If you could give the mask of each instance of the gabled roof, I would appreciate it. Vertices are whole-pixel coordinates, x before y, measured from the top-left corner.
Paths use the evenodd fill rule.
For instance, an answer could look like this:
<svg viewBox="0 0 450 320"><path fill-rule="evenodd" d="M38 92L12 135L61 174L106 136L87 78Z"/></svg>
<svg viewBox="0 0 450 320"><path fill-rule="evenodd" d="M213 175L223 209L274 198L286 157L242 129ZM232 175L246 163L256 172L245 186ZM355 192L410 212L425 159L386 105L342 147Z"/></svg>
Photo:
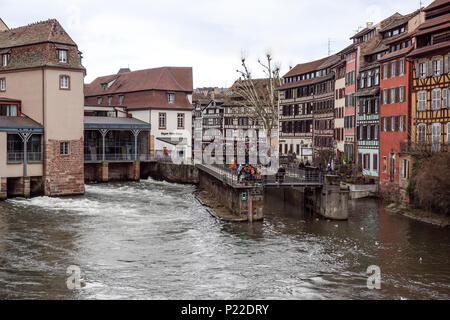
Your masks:
<svg viewBox="0 0 450 320"><path fill-rule="evenodd" d="M293 68L286 74L282 77L284 78L288 77L295 76L319 70L321 65L325 64L330 58L331 57L326 57L321 59L309 62L308 63L298 64Z"/></svg>
<svg viewBox="0 0 450 320"><path fill-rule="evenodd" d="M0 32L0 48L7 48L46 42L76 46L76 44L62 27L56 19L48 19L50 20L35 23L29 25L7 30Z"/></svg>
<svg viewBox="0 0 450 320"><path fill-rule="evenodd" d="M409 22L408 21L420 13L420 10L417 10L409 14L395 18L394 18L392 22L391 22L381 29L380 28L380 32L384 32L395 28L405 24Z"/></svg>
<svg viewBox="0 0 450 320"><path fill-rule="evenodd" d="M193 92L192 67L161 67L159 68L148 69L105 76L96 78L93 82L85 86L85 96L94 96L120 93L153 90ZM102 89L102 84L111 83L114 79L114 82L105 90Z"/></svg>
<svg viewBox="0 0 450 320"><path fill-rule="evenodd" d="M376 28L377 27L373 26L371 27L367 27L360 31L350 38L351 39L359 38L360 37L366 34L367 33L368 33Z"/></svg>

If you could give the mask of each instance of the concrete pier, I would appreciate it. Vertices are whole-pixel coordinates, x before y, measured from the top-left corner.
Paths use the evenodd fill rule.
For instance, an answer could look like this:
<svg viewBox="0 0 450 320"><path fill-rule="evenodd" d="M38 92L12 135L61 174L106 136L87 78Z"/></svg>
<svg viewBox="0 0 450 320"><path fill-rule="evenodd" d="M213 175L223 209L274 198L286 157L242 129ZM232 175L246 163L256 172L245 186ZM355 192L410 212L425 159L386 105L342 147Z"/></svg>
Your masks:
<svg viewBox="0 0 450 320"><path fill-rule="evenodd" d="M340 181L338 176L327 175L325 177L323 186L320 195L320 205L319 214L325 218L333 220L348 220L348 207L349 191L341 189L340 185Z"/></svg>

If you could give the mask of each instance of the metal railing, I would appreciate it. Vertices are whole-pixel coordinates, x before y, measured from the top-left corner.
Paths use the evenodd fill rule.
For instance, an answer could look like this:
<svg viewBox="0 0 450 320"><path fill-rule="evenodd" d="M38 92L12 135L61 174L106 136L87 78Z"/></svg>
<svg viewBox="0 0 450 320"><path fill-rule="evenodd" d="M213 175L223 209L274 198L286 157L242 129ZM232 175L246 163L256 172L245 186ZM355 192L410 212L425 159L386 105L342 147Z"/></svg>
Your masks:
<svg viewBox="0 0 450 320"><path fill-rule="evenodd" d="M266 174L260 174L250 175L242 174L238 177L237 170L232 170L229 165L224 165L215 164L211 165L201 165L204 170L224 182L237 187L242 186L265 185L276 184L280 185L285 184L302 184L306 185L311 184L323 184L323 173L316 168L308 167L304 169L291 168L287 168L284 173Z"/></svg>
<svg viewBox="0 0 450 320"><path fill-rule="evenodd" d="M22 163L24 159L24 152L7 152L7 162L10 163ZM27 161L30 162L41 162L42 160L42 152L27 152Z"/></svg>
<svg viewBox="0 0 450 320"><path fill-rule="evenodd" d="M135 159L135 155L133 154L128 154L120 153L116 154L106 153L105 156L104 160L107 161L134 161ZM86 154L85 152L84 158L85 162L99 162L103 161L103 154ZM141 155L138 155L138 160L140 156Z"/></svg>
<svg viewBox="0 0 450 320"><path fill-rule="evenodd" d="M168 162L172 162L172 157L171 159L170 153L166 155L158 153L154 156L150 156L150 154L137 154L137 161L151 161ZM136 160L134 154L112 154L106 153L104 161L117 162L122 162L120 161L128 162ZM84 161L88 163L91 162L103 162L103 154L90 154L84 153Z"/></svg>

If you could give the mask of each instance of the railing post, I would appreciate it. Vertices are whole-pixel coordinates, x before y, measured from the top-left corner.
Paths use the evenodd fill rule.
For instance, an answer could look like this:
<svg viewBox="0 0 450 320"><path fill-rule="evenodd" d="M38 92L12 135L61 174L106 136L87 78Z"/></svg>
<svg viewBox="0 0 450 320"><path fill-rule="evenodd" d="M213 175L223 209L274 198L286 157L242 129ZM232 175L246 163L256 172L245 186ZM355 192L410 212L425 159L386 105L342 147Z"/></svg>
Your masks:
<svg viewBox="0 0 450 320"><path fill-rule="evenodd" d="M134 136L135 153L134 155L135 159L136 162L138 157L137 148L137 143L138 137L141 131L142 130L136 129L132 130L131 130Z"/></svg>
<svg viewBox="0 0 450 320"><path fill-rule="evenodd" d="M107 129L102 129L98 130L100 131L102 138L102 161L105 161L105 140L106 134L107 134L109 130Z"/></svg>
<svg viewBox="0 0 450 320"><path fill-rule="evenodd" d="M19 135L23 142L24 149L23 156L23 176L26 177L27 175L27 143L33 133L31 132L19 132Z"/></svg>

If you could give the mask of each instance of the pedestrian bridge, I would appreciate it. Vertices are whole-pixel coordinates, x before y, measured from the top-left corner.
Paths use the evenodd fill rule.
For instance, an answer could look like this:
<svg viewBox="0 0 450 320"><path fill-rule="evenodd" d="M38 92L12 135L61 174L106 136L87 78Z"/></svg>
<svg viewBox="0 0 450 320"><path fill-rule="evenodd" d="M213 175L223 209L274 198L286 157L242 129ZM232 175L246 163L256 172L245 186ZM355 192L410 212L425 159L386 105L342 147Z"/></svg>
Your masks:
<svg viewBox="0 0 450 320"><path fill-rule="evenodd" d="M275 174L266 174L260 179L238 179L237 171L230 168L225 165L218 165L196 164L197 168L211 175L232 187L237 188L271 187L320 187L323 183L323 174L319 171L312 169L286 169L286 173L283 177L279 177Z"/></svg>
<svg viewBox="0 0 450 320"><path fill-rule="evenodd" d="M329 219L344 220L348 219L348 191L341 191L339 177L325 174L313 168L299 169L293 168L287 169L284 175L280 177L274 172L267 174L262 173L259 179L239 179L236 171L225 165L196 164L199 177L199 187L215 196L217 200L239 217L247 216L249 221L259 220L263 218L264 193L277 188L283 192L285 198L295 199L307 209Z"/></svg>

